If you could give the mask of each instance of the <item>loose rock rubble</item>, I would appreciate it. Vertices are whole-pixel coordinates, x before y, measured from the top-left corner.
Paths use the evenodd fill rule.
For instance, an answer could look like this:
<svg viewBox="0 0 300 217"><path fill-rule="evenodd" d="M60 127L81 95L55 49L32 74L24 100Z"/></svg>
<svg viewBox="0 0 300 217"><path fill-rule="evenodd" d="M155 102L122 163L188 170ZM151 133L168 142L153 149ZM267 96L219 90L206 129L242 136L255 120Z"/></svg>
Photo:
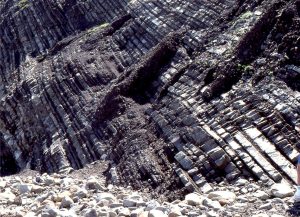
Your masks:
<svg viewBox="0 0 300 217"><path fill-rule="evenodd" d="M215 187L207 194L203 194L195 192L187 194L182 200L168 201L162 198L152 198L148 192L144 191L134 191L130 188L118 187L111 184L107 185L103 174L86 178L74 178L74 172L68 175L58 174L49 175L45 174L31 174L1 178L0 197L0 216L31 217L35 216L44 217L68 217L77 216L92 217L103 216L112 217L117 216L140 217L160 217L199 216L208 217L221 216L236 217L241 216L253 217L264 216L273 217L288 216L287 210L290 203L291 199L288 193L279 195L272 193L277 189L278 191L278 185L270 187L254 184L242 179L236 183L231 185L222 183ZM279 187L290 187L286 184L283 184Z"/></svg>

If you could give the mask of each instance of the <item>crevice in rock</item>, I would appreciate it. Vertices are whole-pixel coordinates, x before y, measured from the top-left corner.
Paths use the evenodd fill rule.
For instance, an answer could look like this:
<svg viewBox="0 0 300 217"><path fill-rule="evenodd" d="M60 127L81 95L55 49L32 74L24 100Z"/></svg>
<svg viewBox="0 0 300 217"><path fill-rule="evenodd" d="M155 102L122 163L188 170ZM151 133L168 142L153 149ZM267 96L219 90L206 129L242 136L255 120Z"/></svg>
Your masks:
<svg viewBox="0 0 300 217"><path fill-rule="evenodd" d="M12 175L18 173L20 170L19 166L18 166L14 156L10 149L2 142L4 141L0 141L0 177L3 176Z"/></svg>

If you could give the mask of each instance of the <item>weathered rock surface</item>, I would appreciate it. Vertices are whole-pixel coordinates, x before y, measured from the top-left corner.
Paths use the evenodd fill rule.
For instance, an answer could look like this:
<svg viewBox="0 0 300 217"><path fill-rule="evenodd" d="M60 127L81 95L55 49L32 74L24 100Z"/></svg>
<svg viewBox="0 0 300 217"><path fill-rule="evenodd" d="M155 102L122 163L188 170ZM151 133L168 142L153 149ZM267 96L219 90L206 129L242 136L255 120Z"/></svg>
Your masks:
<svg viewBox="0 0 300 217"><path fill-rule="evenodd" d="M211 193L213 183L230 182L241 176L253 181L260 181L267 187L279 182L293 184L296 176L294 161L298 153L300 142L299 43L299 1L270 0L248 1L228 0L224 1L162 0L153 1L147 0L132 1L122 0L2 0L0 7L0 175L10 175L28 168L44 173L69 173L99 159L105 160L109 164L105 174L110 183L141 189L148 189L154 196L163 195L171 199L183 198L187 192ZM104 190L93 179L87 190ZM23 187L19 189L25 194L32 193L33 189ZM257 191L253 186L242 190L244 193ZM50 178L41 181L52 185L56 181ZM86 197L80 193L77 197ZM124 215L129 211L124 209Z"/></svg>

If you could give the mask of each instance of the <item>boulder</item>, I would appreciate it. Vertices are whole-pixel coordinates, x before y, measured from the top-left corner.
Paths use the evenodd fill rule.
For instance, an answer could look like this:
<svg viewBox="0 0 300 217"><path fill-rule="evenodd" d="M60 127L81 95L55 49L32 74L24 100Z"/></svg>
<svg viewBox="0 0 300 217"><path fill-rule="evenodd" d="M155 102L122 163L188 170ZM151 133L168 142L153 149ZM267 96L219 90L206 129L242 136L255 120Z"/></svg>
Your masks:
<svg viewBox="0 0 300 217"><path fill-rule="evenodd" d="M137 217L148 217L149 211L145 211L141 213L139 213Z"/></svg>
<svg viewBox="0 0 300 217"><path fill-rule="evenodd" d="M188 205L196 206L202 204L204 197L197 193L191 193L185 196L185 201L186 201Z"/></svg>
<svg viewBox="0 0 300 217"><path fill-rule="evenodd" d="M137 203L137 201L133 199L131 199L127 198L129 199L124 199L123 202L123 206L126 207L135 207Z"/></svg>
<svg viewBox="0 0 300 217"><path fill-rule="evenodd" d="M207 212L206 215L208 217L219 217L219 216L216 212L211 210L212 211Z"/></svg>
<svg viewBox="0 0 300 217"><path fill-rule="evenodd" d="M64 191L62 192L61 192L55 195L53 195L52 200L55 202L60 202L64 199L63 198L67 196L68 197L72 196L70 195L72 194L68 191Z"/></svg>
<svg viewBox="0 0 300 217"><path fill-rule="evenodd" d="M133 210L131 213L131 217L138 217L144 212L144 208L140 208Z"/></svg>
<svg viewBox="0 0 300 217"><path fill-rule="evenodd" d="M42 210L41 217L55 217L59 216L59 210L57 208L49 206L46 207Z"/></svg>
<svg viewBox="0 0 300 217"><path fill-rule="evenodd" d="M74 196L76 196L81 199L84 198L88 197L88 193L87 190L81 188L77 189L77 190L74 194Z"/></svg>
<svg viewBox="0 0 300 217"><path fill-rule="evenodd" d="M0 193L0 204L1 202L8 203L13 203L16 197L16 195L11 192L8 190L2 193Z"/></svg>
<svg viewBox="0 0 300 217"><path fill-rule="evenodd" d="M148 217L166 217L169 215L164 214L162 211L158 210L153 210L149 211Z"/></svg>
<svg viewBox="0 0 300 217"><path fill-rule="evenodd" d="M235 184L235 185L239 187L244 186L249 182L245 179L241 179L243 178L239 179L238 179Z"/></svg>
<svg viewBox="0 0 300 217"><path fill-rule="evenodd" d="M288 184L284 184L282 183L280 184L276 184L272 185L271 189L271 193L274 197L283 198L289 197L293 196L294 192L294 191Z"/></svg>
<svg viewBox="0 0 300 217"><path fill-rule="evenodd" d="M98 216L97 213L96 209L92 208L93 209L89 209L84 213L84 217L97 217Z"/></svg>
<svg viewBox="0 0 300 217"><path fill-rule="evenodd" d="M145 210L148 211L152 210L161 205L155 200L152 200L148 202L147 201L146 208Z"/></svg>
<svg viewBox="0 0 300 217"><path fill-rule="evenodd" d="M236 196L235 193L228 191L215 191L210 193L209 192L208 198L214 200L219 201L221 205L223 205L231 203L235 201L236 200Z"/></svg>
<svg viewBox="0 0 300 217"><path fill-rule="evenodd" d="M104 192L97 194L96 200L99 201L104 199L110 201L110 202L114 202L116 201L116 197L112 194L107 192Z"/></svg>
<svg viewBox="0 0 300 217"><path fill-rule="evenodd" d="M253 195L255 197L261 200L266 200L270 198L270 197L266 192L260 190L256 191Z"/></svg>
<svg viewBox="0 0 300 217"><path fill-rule="evenodd" d="M74 202L69 196L65 196L62 200L61 203L61 207L64 208L70 208L70 207Z"/></svg>
<svg viewBox="0 0 300 217"><path fill-rule="evenodd" d="M127 208L121 208L119 211L118 216L130 216L131 214L130 210Z"/></svg>
<svg viewBox="0 0 300 217"><path fill-rule="evenodd" d="M18 189L21 194L28 193L26 192L31 192L32 188L32 185L30 184L19 184Z"/></svg>
<svg viewBox="0 0 300 217"><path fill-rule="evenodd" d="M109 211L108 214L109 217L117 217L119 215L114 211Z"/></svg>
<svg viewBox="0 0 300 217"><path fill-rule="evenodd" d="M209 208L213 208L214 210L218 210L222 209L222 207L220 203L218 201L214 201L210 199L206 198L204 198L202 203L203 205Z"/></svg>
<svg viewBox="0 0 300 217"><path fill-rule="evenodd" d="M92 178L88 180L86 184L86 189L89 190L99 190L103 191L107 189L99 183L99 182L96 178Z"/></svg>
<svg viewBox="0 0 300 217"><path fill-rule="evenodd" d="M178 209L173 209L169 212L168 217L178 217L182 215L181 211Z"/></svg>
<svg viewBox="0 0 300 217"><path fill-rule="evenodd" d="M0 179L0 191L1 189L1 188L5 188L7 183L6 181L1 181Z"/></svg>
<svg viewBox="0 0 300 217"><path fill-rule="evenodd" d="M31 191L37 194L39 194L43 192L44 190L45 192L45 188L41 186L36 185L32 185L32 187Z"/></svg>

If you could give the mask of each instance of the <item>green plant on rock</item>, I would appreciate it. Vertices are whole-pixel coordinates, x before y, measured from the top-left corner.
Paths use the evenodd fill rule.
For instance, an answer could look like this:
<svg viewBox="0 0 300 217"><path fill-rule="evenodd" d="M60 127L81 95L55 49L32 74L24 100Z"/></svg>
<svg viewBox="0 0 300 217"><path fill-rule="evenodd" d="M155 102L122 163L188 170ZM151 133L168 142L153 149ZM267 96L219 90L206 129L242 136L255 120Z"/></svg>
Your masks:
<svg viewBox="0 0 300 217"><path fill-rule="evenodd" d="M250 65L238 64L237 66L237 70L241 72L244 76L251 76L254 72L254 68Z"/></svg>
<svg viewBox="0 0 300 217"><path fill-rule="evenodd" d="M20 10L22 10L28 7L29 5L29 0L20 0L18 3L18 8L19 6Z"/></svg>
<svg viewBox="0 0 300 217"><path fill-rule="evenodd" d="M101 24L90 29L88 31L89 34L92 33L96 32L107 27L108 25L109 27L109 23L104 23L102 24Z"/></svg>

